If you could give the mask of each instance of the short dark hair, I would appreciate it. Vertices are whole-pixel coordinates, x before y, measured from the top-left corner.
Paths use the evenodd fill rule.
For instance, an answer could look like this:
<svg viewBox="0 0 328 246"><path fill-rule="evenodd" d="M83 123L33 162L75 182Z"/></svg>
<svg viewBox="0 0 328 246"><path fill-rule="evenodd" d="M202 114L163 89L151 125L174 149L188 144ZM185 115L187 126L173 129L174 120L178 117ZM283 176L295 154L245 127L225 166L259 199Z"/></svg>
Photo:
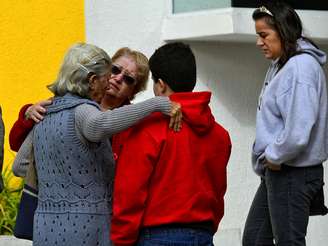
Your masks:
<svg viewBox="0 0 328 246"><path fill-rule="evenodd" d="M185 44L181 42L175 42L173 43L169 43L162 46L156 50L149 60L149 66L152 73L152 77L155 83L160 79L167 83L170 88L175 92L190 92L194 89L196 82L196 64L195 57L189 45Z"/></svg>
<svg viewBox="0 0 328 246"><path fill-rule="evenodd" d="M297 50L297 40L301 38L305 39L317 47L312 40L309 39L302 36L303 29L301 19L293 8L286 3L281 1L265 1L265 4L261 7L254 10L252 17L254 21L264 18L267 24L273 28L277 32L280 37L283 50L283 53L278 62L280 69L292 56L302 53Z"/></svg>

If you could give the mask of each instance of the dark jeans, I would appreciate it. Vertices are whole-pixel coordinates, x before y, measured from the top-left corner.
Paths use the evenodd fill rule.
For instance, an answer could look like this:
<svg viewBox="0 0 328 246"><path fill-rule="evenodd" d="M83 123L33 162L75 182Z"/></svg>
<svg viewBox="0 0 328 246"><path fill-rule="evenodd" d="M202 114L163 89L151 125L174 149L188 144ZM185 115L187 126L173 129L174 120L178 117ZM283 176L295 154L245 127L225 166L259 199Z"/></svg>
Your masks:
<svg viewBox="0 0 328 246"><path fill-rule="evenodd" d="M139 240L138 241L137 246L197 246L213 246L213 235L209 231L201 229L188 228L182 227L181 228L177 227L170 228L169 226L163 226L159 227L156 227L144 229L141 231Z"/></svg>
<svg viewBox="0 0 328 246"><path fill-rule="evenodd" d="M267 169L255 196L248 215L245 226L243 236L243 246L306 246L305 238L307 230L311 202L323 185L323 166L321 164L313 167L290 167L283 164L281 171L274 171Z"/></svg>

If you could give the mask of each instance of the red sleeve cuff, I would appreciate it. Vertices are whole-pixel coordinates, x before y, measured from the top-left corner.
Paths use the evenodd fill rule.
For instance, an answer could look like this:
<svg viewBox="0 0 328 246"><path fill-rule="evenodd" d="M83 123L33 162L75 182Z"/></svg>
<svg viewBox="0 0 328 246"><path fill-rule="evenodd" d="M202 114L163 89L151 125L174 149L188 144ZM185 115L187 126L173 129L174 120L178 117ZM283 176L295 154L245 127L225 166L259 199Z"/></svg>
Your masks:
<svg viewBox="0 0 328 246"><path fill-rule="evenodd" d="M9 136L9 140L10 148L14 151L18 151L20 147L24 141L26 137L34 125L34 121L32 120L26 120L25 117L25 113L28 107L32 105L33 104L25 104L21 109L19 113L17 121L14 124L10 131Z"/></svg>
<svg viewBox="0 0 328 246"><path fill-rule="evenodd" d="M19 116L18 121L20 121L22 125L30 130L33 127L35 122L33 120L29 119L25 119L25 113L28 108L29 107L34 104L28 104L24 105L21 109L19 113Z"/></svg>

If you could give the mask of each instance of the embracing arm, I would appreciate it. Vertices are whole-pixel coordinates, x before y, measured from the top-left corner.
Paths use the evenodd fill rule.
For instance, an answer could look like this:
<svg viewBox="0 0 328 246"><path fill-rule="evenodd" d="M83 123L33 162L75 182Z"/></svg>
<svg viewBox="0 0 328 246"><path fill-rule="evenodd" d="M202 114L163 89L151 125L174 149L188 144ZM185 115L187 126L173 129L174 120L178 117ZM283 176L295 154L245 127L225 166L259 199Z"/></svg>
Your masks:
<svg viewBox="0 0 328 246"><path fill-rule="evenodd" d="M30 131L24 141L21 145L16 155L12 168L13 172L15 176L24 177L25 177L31 160L31 156L33 149L32 141L33 135L33 131Z"/></svg>
<svg viewBox="0 0 328 246"><path fill-rule="evenodd" d="M2 118L2 111L0 106L0 194L3 188L3 184L2 177L1 173L2 173L3 162L4 146L4 132L5 134L4 124Z"/></svg>
<svg viewBox="0 0 328 246"><path fill-rule="evenodd" d="M75 113L75 120L77 129L81 135L89 141L94 142L98 142L107 137L109 137L116 133L120 132L135 124L152 113L158 111L166 114L170 114L171 108L171 101L166 97L155 97L145 101L131 105L124 106L116 109L103 112L93 106L85 104L78 106Z"/></svg>
<svg viewBox="0 0 328 246"><path fill-rule="evenodd" d="M25 114L26 110L33 104L26 104L20 110L18 118L11 129L9 135L9 141L10 147L12 150L17 152L25 139L30 131L33 127L34 125L34 121L30 119L25 119Z"/></svg>
<svg viewBox="0 0 328 246"><path fill-rule="evenodd" d="M2 111L0 106L0 171L1 173L1 169L3 161L3 152L4 138L5 130L3 121L2 116Z"/></svg>
<svg viewBox="0 0 328 246"><path fill-rule="evenodd" d="M53 100L49 99L47 100L43 100L38 102L34 104L27 104L22 107L19 113L18 119L17 119L9 133L9 143L12 150L17 152L22 144L24 140L29 133L32 128L33 128L34 124L40 122L43 118L46 111L45 107L51 104Z"/></svg>
<svg viewBox="0 0 328 246"><path fill-rule="evenodd" d="M3 163L4 144L4 137L5 131L4 124L2 118L2 111L0 106L0 177L1 175ZM0 191L1 193L1 188L2 184L0 183ZM1 176L0 178L0 182L1 182Z"/></svg>

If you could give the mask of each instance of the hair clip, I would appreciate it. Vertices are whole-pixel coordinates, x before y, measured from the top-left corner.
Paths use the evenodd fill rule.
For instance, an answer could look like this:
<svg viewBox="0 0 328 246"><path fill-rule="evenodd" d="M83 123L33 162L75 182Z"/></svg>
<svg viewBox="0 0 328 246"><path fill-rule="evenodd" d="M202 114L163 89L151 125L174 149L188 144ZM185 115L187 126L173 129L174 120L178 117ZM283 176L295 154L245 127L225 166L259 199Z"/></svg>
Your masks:
<svg viewBox="0 0 328 246"><path fill-rule="evenodd" d="M258 8L259 12L268 14L268 16L269 14L272 18L273 16L272 12L268 10L265 6L262 6Z"/></svg>
<svg viewBox="0 0 328 246"><path fill-rule="evenodd" d="M83 70L88 73L90 72L85 66L80 63L78 63L79 67L83 69L81 70Z"/></svg>

